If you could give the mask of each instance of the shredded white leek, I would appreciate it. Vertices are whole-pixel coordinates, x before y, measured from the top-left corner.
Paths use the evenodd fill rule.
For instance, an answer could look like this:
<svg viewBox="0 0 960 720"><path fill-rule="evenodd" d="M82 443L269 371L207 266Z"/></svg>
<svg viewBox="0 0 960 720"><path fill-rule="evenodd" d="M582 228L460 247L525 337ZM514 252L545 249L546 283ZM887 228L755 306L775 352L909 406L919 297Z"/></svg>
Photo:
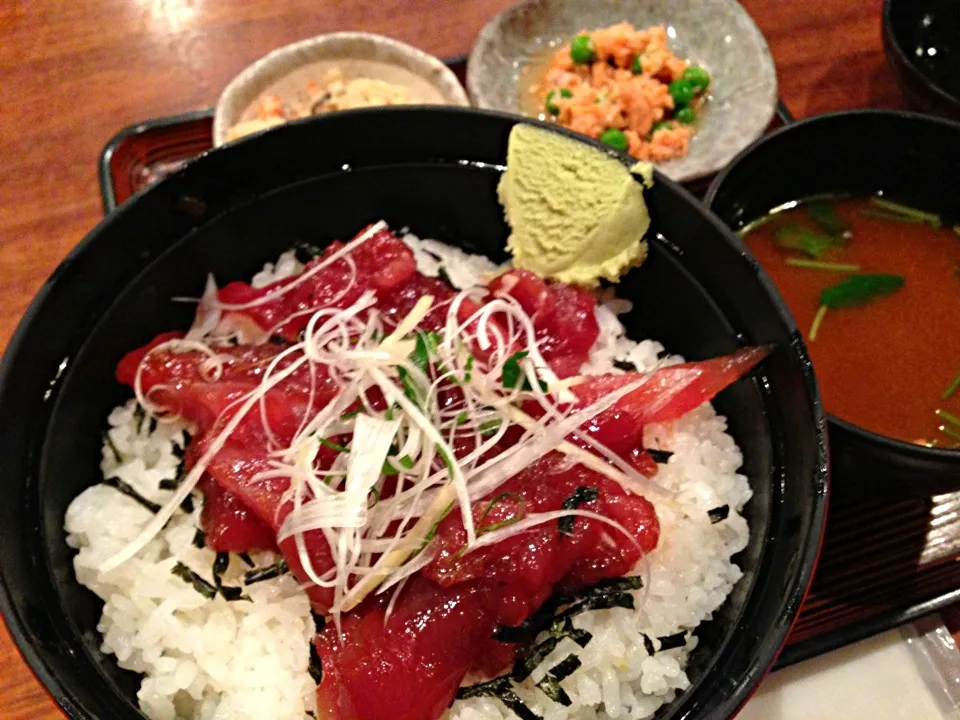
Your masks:
<svg viewBox="0 0 960 720"><path fill-rule="evenodd" d="M467 552L504 540L548 520L572 515L599 520L630 536L624 528L601 515L584 510L565 510L531 515L505 527L477 535L471 504L491 494L511 477L549 453L558 452L614 480L629 492L655 494L668 503L670 494L585 433L579 436L595 453L568 442L588 422L651 379L642 375L583 408L570 389L584 378L557 379L540 353L533 321L511 296L492 298L464 319L464 302L482 300L483 289L472 288L438 304L427 295L404 318L386 318L376 309L376 293L367 289L348 307L337 307L356 283L357 271L350 252L386 226L379 223L301 275L249 304L220 304L212 277L208 282L188 338L162 344L150 352L197 353L207 376L214 381L233 360L223 345L237 338L237 326L226 321L238 311L273 301L335 261L347 264L347 282L325 306L298 311L259 337L261 341L296 317L309 317L300 339L263 364L260 386L228 407L210 432L206 451L179 487L138 537L99 568L105 573L133 556L159 532L246 416L256 409L267 436L270 468L258 477L290 479L278 536L281 542L292 537L309 583L334 590L334 620L374 592L396 591L433 557L430 541L438 525L451 511L459 514L467 534ZM293 440L282 440L267 411L267 396L295 373L310 379L309 399ZM320 531L329 544L335 567L313 568L305 536ZM134 381L138 400L152 414L176 412L155 402L142 390L143 363ZM321 370L337 386L334 398L317 404L316 381ZM504 388L505 368L518 360L524 382ZM330 467L318 467L317 456L323 445L342 451ZM431 312L442 328L435 336L418 329ZM544 412L538 420L520 408L524 402L537 402ZM521 436L505 450L499 445L511 427Z"/></svg>

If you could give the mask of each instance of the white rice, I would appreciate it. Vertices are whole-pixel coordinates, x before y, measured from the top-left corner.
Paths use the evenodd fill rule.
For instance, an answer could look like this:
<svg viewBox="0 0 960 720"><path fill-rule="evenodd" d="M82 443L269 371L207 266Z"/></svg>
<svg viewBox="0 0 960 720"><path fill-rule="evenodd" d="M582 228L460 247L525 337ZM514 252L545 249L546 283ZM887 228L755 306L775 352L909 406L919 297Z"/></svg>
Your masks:
<svg viewBox="0 0 960 720"><path fill-rule="evenodd" d="M244 562L232 556L223 585L241 586L251 601L208 600L170 570L180 561L212 584L213 551L192 544L199 524L199 493L193 514L177 513L161 534L133 559L107 574L98 574L96 568L133 538L152 516L148 510L110 486L100 484L86 490L71 503L64 520L70 546L78 550L74 563L77 579L105 602L98 630L103 637L102 652L115 655L120 666L144 675L138 697L142 711L154 720L302 719L315 710L315 685L307 671L314 626L307 597L290 575L243 587ZM620 609L586 612L577 616L574 623L594 636L584 649L565 639L516 692L530 709L549 720L647 718L691 685L684 668L698 640L692 631L721 606L742 573L730 558L748 545L748 526L740 512L752 494L747 479L737 472L743 459L722 418L707 404L668 426L646 428L646 445L675 453L661 468L656 480L675 491L680 513L658 506L661 531L659 546L648 556L649 586L637 593L637 611ZM109 415L109 437L122 459L118 462L111 447L105 443L101 467L105 478L118 477L153 502L163 503L171 493L158 489L160 480L174 477L179 460L174 448L184 444L183 429L166 423L151 432L150 423L137 421L132 400ZM651 339L638 343L626 338L617 316L630 306L610 296L598 310L601 337L583 373L615 372L613 360L631 361L641 371L682 359L662 356L665 348ZM436 277L442 268L456 287L470 287L498 269L487 259L407 234L402 239L413 249L421 272ZM549 668L574 652L583 666L561 683L573 702L568 708L553 702L533 686ZM515 716L494 698L458 700L449 711L450 720L512 720ZM253 278L259 287L303 271L294 254L286 253ZM644 639L690 632L685 647L648 654ZM728 505L729 517L713 525L706 511ZM263 567L276 561L271 553L261 553L253 560Z"/></svg>

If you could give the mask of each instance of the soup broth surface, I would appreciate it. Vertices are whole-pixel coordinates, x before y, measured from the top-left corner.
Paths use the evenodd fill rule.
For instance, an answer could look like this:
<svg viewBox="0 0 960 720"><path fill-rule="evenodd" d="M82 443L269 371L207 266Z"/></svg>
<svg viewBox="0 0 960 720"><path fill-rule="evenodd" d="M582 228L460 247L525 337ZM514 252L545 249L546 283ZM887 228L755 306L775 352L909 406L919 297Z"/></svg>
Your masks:
<svg viewBox="0 0 960 720"><path fill-rule="evenodd" d="M877 433L911 442L933 443L942 447L955 447L960 427L944 419L943 412L960 417L960 389L943 399L960 372L960 230L945 224L938 229L928 222L895 218L898 214L876 204L876 198L811 201L778 212L745 235L745 241L783 294L807 341L828 413ZM903 283L899 289L872 297L860 306L822 310L821 292L856 275L881 274L901 276ZM800 228L821 237L831 234L814 219L811 204L831 207L846 229L833 247L816 255L786 246L783 237ZM813 340L810 335L819 311L823 313ZM824 263L826 267L799 267L790 263ZM857 266L835 269L831 265Z"/></svg>

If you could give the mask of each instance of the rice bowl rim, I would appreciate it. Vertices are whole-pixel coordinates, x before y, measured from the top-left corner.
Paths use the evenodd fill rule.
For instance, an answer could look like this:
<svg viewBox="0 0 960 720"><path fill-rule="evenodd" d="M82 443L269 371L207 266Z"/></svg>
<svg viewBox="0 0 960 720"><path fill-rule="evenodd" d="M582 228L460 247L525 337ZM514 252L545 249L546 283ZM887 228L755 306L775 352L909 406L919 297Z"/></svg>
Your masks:
<svg viewBox="0 0 960 720"><path fill-rule="evenodd" d="M163 193L170 187L202 172L211 160L240 154L242 148L267 146L285 133L301 132L309 123L347 123L354 118L382 116L387 113L409 115L412 119L420 115L487 118L508 124L529 123L597 148L630 168L633 158L560 126L499 111L445 106L410 106L355 109L292 121L270 131L258 133L208 151L160 181L141 190L93 227L70 251L35 296L21 318L0 361L0 409L10 388L13 360L27 345L33 326L52 295L106 231L139 208L145 198ZM820 548L827 509L827 445L825 416L817 384L802 340L790 313L765 272L758 266L740 239L680 185L655 170L655 183L666 188L710 224L755 275L783 326L796 336L791 352L802 362L802 373L817 443L816 462L807 483L814 489L815 503L806 516L811 526L797 557L799 568L791 578L790 603L784 603L788 617L781 613L772 626L765 626L763 653L735 686L751 688L746 693L738 689L731 692L745 702L777 658L810 585ZM93 717L50 665L41 640L27 631L31 626L18 608L28 602L8 581L5 564L0 564L0 611L21 654L49 694L71 718ZM717 669L715 661L729 644L729 634L704 672L684 695L695 692L700 682ZM255 192L255 199L302 182L293 178L288 182ZM450 160L433 156L422 162L453 166L482 161ZM58 585L44 552L39 561L50 585ZM176 243L219 216L213 214L178 237ZM68 617L66 621L76 641L81 635ZM244 201L234 200L225 213L249 202L249 197ZM747 606L756 595L753 583L743 605ZM85 340L74 337L72 348L79 349ZM375 162L368 165L358 164L354 168L385 167ZM2 551L5 529L0 523L0 547ZM129 718L119 713L108 717ZM48 410L44 430L51 416ZM145 268L142 260L138 273ZM769 537L760 538L765 545ZM98 661L87 653L92 662Z"/></svg>

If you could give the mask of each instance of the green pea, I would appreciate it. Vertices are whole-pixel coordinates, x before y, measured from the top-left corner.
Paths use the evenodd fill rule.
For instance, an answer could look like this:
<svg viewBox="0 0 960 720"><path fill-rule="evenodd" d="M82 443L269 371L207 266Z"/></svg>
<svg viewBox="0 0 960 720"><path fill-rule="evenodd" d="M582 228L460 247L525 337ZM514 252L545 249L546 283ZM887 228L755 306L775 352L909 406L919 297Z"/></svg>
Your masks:
<svg viewBox="0 0 960 720"><path fill-rule="evenodd" d="M688 105L693 99L695 95L694 87L692 83L686 80L680 80L672 81L669 86L669 92L673 99L675 107L682 107Z"/></svg>
<svg viewBox="0 0 960 720"><path fill-rule="evenodd" d="M673 123L666 121L661 121L654 124L651 130L651 135L655 133L660 130L672 130L674 127Z"/></svg>
<svg viewBox="0 0 960 720"><path fill-rule="evenodd" d="M592 62L596 56L595 46L591 37L586 34L582 34L575 37L571 43L571 57L575 64L586 64Z"/></svg>
<svg viewBox="0 0 960 720"><path fill-rule="evenodd" d="M622 152L626 151L629 145L627 138L622 131L614 128L610 128L603 132L600 137L600 141Z"/></svg>
<svg viewBox="0 0 960 720"><path fill-rule="evenodd" d="M552 101L557 91L551 90L547 95L545 101L545 107L548 113L552 115L558 115L561 109ZM571 98L573 95L572 91L566 88L559 89L560 96L564 98Z"/></svg>
<svg viewBox="0 0 960 720"><path fill-rule="evenodd" d="M641 55L637 54L633 59L631 67L633 74L642 74L643 70L642 66Z"/></svg>
<svg viewBox="0 0 960 720"><path fill-rule="evenodd" d="M679 109L675 114L675 119L682 124L691 124L695 122L697 118L697 112L690 106Z"/></svg>
<svg viewBox="0 0 960 720"><path fill-rule="evenodd" d="M687 81L692 84L696 92L704 92L709 87L711 79L707 71L700 67L696 66L690 66L684 72L681 79Z"/></svg>

